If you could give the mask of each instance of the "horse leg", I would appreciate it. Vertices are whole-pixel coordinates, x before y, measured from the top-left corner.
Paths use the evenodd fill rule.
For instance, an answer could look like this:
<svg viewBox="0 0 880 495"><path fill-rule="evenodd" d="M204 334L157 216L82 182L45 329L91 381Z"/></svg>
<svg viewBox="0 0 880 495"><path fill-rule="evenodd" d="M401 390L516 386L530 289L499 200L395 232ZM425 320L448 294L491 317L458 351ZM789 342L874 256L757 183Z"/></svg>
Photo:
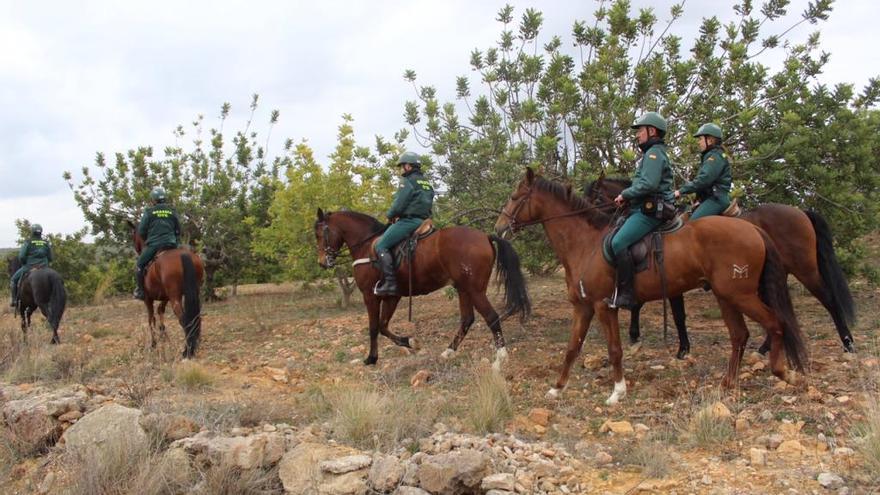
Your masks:
<svg viewBox="0 0 880 495"><path fill-rule="evenodd" d="M168 338L166 330L165 319L165 313L167 305L167 301L160 301L157 308L158 318L158 327L161 339L167 342Z"/></svg>
<svg viewBox="0 0 880 495"><path fill-rule="evenodd" d="M175 297L170 297L168 301L171 304L172 310L175 314L180 325L184 332L185 346L183 353L183 359L189 359L195 357L195 349L190 338L190 330L186 325L184 321L184 312L180 294ZM168 303L164 302L160 302L160 306L163 306Z"/></svg>
<svg viewBox="0 0 880 495"><path fill-rule="evenodd" d="M472 294L472 298L474 306L481 315L492 332L495 349L495 358L492 366L496 371L500 371L504 363L508 359L508 355L501 327L500 319L497 313L494 309L486 296L485 292L477 292Z"/></svg>
<svg viewBox="0 0 880 495"><path fill-rule="evenodd" d="M742 313L725 300L717 298L722 315L728 330L731 343L731 355L729 359L727 372L721 382L721 386L726 389L734 388L738 381L739 370L747 341L749 337L749 332Z"/></svg>
<svg viewBox="0 0 880 495"><path fill-rule="evenodd" d="M640 303L630 311L631 315L629 332L630 342L632 344L639 342L640 336L640 312L644 304Z"/></svg>
<svg viewBox="0 0 880 495"><path fill-rule="evenodd" d="M46 319L51 322L50 313L50 309L47 302L45 302L38 305L41 312ZM53 335L50 341L50 344L60 344L60 339L57 333L57 329L52 327ZM50 322L50 327L52 326Z"/></svg>
<svg viewBox="0 0 880 495"><path fill-rule="evenodd" d="M773 374L782 380L793 384L796 378L789 375L786 370L787 366L783 354L783 331L781 323L774 313L755 295L749 295L747 299L741 298L732 302L737 309L764 327L770 341L770 367Z"/></svg>
<svg viewBox="0 0 880 495"><path fill-rule="evenodd" d="M451 358L457 350L460 344L466 336L470 328L475 320L473 302L468 292L459 290L458 294L460 315L460 327L447 349L442 352L441 357L445 359Z"/></svg>
<svg viewBox="0 0 880 495"><path fill-rule="evenodd" d="M154 310L154 303L152 299L145 299L145 306L147 311L149 332L150 332L151 348L155 349L157 345L155 333L155 326L156 320Z"/></svg>
<svg viewBox="0 0 880 495"><path fill-rule="evenodd" d="M623 353L620 338L618 315L618 310L610 308L603 302L596 311L599 313L599 319L604 329L607 342L609 361L612 366L612 376L614 381L614 385L612 393L606 401L606 405L615 405L625 396L627 391L625 379L623 375L622 360Z"/></svg>
<svg viewBox="0 0 880 495"><path fill-rule="evenodd" d="M554 388L550 388L545 397L549 399L554 399L558 398L565 387L568 381L572 364L580 353L585 337L589 329L595 310L594 306L583 304L574 304L573 309L572 324L570 337L560 376Z"/></svg>
<svg viewBox="0 0 880 495"><path fill-rule="evenodd" d="M380 300L371 295L369 297L365 295L364 300L368 312L369 324L370 349L368 356L364 361L364 365L374 365L378 359L378 337L380 330L380 323L379 319L380 307Z"/></svg>
<svg viewBox="0 0 880 495"><path fill-rule="evenodd" d="M389 330L389 324L395 312L401 297L386 297L381 300L379 326L379 332L384 336L388 338L397 345L404 347L411 348L410 336L398 336Z"/></svg>
<svg viewBox="0 0 880 495"><path fill-rule="evenodd" d="M679 349L677 355L677 359L685 359L690 351L690 344L686 324L686 316L683 296L669 298L669 301L678 335L679 343Z"/></svg>
<svg viewBox="0 0 880 495"><path fill-rule="evenodd" d="M19 303L20 307L21 325L21 329L23 333L23 341L27 344L28 333L28 329L30 321L30 314L27 308Z"/></svg>

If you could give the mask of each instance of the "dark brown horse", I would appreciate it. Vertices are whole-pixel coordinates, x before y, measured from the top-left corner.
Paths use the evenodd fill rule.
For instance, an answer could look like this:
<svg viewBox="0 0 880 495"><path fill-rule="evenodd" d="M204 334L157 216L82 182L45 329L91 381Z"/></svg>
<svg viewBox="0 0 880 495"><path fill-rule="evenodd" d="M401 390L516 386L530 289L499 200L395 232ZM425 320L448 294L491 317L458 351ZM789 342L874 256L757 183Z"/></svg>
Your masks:
<svg viewBox="0 0 880 495"><path fill-rule="evenodd" d="M188 249L178 248L159 252L149 266L144 282L145 306L147 310L152 349L156 347L156 313L153 305L158 300L158 328L161 338L167 339L164 317L166 307L169 302L185 334L185 347L183 353L185 359L194 357L199 343L201 330L200 288L203 280L203 263L198 255ZM140 254L145 242L140 236L134 223L129 221L136 252Z"/></svg>
<svg viewBox="0 0 880 495"><path fill-rule="evenodd" d="M46 318L52 331L51 344L60 344L60 338L58 333L60 322L66 307L67 295L62 278L55 270L47 267L33 268L20 279L18 288L19 302L16 311L21 317L21 327L25 341L27 338L27 332L31 325L31 317L38 307ZM21 264L17 256L8 259L8 272L10 277L20 268Z"/></svg>
<svg viewBox="0 0 880 495"><path fill-rule="evenodd" d="M826 221L819 213L780 204L768 203L745 212L739 217L763 228L773 241L780 254L786 271L796 277L825 308L831 316L843 345L845 352L854 352L854 341L849 327L855 320L854 304L847 281L835 253L831 231ZM601 178L585 186L585 197L595 204L603 204L630 185L630 180ZM669 298L679 337L679 358L683 358L691 350L685 323L685 314L683 297ZM630 326L630 339L634 344L640 337L639 323L640 306L633 310ZM759 351L765 354L769 347L769 338L765 340Z"/></svg>
<svg viewBox="0 0 880 495"><path fill-rule="evenodd" d="M468 227L456 226L441 229L419 242L413 260L411 278L409 272L409 262L403 261L398 270L398 285L401 295L424 295L451 284L457 290L461 317L459 330L442 355L445 359L451 357L467 334L474 321L474 309L481 314L493 335L496 352L494 366L499 369L508 355L501 327L501 320L515 312L526 318L530 311L530 302L517 254L507 241ZM363 297L369 318L370 348L365 365L375 364L378 358L377 339L380 333L399 346L410 347L410 336L397 336L387 328L401 297L378 297L373 294L373 289L381 274L369 261L372 254L371 242L385 230L385 225L368 215L350 211L328 212L318 209L314 228L318 250L318 263L324 268L332 268L343 246L347 246L354 260L354 277ZM500 318L486 295L493 266L495 264L499 283L504 284L506 308Z"/></svg>
<svg viewBox="0 0 880 495"><path fill-rule="evenodd" d="M765 233L749 223L725 217L706 217L664 237L664 252L667 294L675 296L708 282L712 287L729 331L732 349L722 387L734 387L737 382L739 367L749 333L742 314L747 315L765 328L771 340L770 367L775 376L790 382L798 381L797 377L787 370L783 352L794 367L802 371L807 361L806 349L799 326L794 314L779 254ZM515 188L496 223L496 232L502 233L535 224L542 224L555 253L564 265L569 298L574 310L571 335L560 378L547 396L556 398L567 383L572 364L579 354L593 316L597 314L605 332L610 362L613 368L614 389L606 404L615 404L626 394L626 385L623 372L617 309L610 308L603 300L612 295L615 283L615 272L602 255L602 239L609 230L609 216L599 211L595 205L572 193L571 188L542 178L528 168L526 175ZM636 276L635 288L638 299L645 302L662 298L660 277L656 270L646 270Z"/></svg>

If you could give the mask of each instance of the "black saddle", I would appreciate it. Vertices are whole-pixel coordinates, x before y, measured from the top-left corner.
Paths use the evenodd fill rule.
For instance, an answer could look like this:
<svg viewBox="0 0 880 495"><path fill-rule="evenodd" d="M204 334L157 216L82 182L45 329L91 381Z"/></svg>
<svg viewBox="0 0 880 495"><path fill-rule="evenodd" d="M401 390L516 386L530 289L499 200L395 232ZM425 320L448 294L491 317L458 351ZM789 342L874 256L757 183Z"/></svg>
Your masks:
<svg viewBox="0 0 880 495"><path fill-rule="evenodd" d="M681 219L681 214L677 214L674 218L663 223L656 229L650 232L628 248L631 254L636 273L646 270L649 266L652 251L662 252L662 236L673 233L681 229L685 222ZM611 248L611 241L614 235L622 226L625 220L623 216L616 224L603 238L603 255L606 261L614 267L615 262Z"/></svg>

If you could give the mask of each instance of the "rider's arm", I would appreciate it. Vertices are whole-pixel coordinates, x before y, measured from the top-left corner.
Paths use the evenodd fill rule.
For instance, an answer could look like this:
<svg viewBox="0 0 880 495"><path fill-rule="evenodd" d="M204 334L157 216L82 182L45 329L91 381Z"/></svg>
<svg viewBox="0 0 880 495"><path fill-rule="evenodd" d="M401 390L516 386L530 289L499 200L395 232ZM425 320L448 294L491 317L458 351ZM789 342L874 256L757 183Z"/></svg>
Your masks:
<svg viewBox="0 0 880 495"><path fill-rule="evenodd" d="M681 194L687 194L707 189L716 181L723 171L725 163L725 159L718 153L708 153L705 158L699 171L697 176L694 180L683 185L680 189Z"/></svg>
<svg viewBox="0 0 880 495"><path fill-rule="evenodd" d="M53 260L53 251L51 246L52 245L47 242L47 260L48 262L52 262Z"/></svg>
<svg viewBox="0 0 880 495"><path fill-rule="evenodd" d="M22 265L26 264L27 258L27 254L30 243L31 242L27 241L21 246L18 256L19 261Z"/></svg>
<svg viewBox="0 0 880 495"><path fill-rule="evenodd" d="M138 228L138 233L143 240L146 241L148 236L149 230L149 219L150 221L149 209L143 214L140 222Z"/></svg>
<svg viewBox="0 0 880 495"><path fill-rule="evenodd" d="M389 219L400 216L412 199L415 192L415 190L409 180L404 179L403 181L402 187L395 193L394 200L390 208L385 216Z"/></svg>
<svg viewBox="0 0 880 495"><path fill-rule="evenodd" d="M661 155L655 151L649 150L645 156L642 163L640 172L631 186L623 190L621 194L625 199L629 200L649 195L655 193L659 187L660 183L663 166L663 159Z"/></svg>
<svg viewBox="0 0 880 495"><path fill-rule="evenodd" d="M179 245L180 243L180 231L181 233L180 223L178 218L177 215L173 215L174 223L175 243Z"/></svg>

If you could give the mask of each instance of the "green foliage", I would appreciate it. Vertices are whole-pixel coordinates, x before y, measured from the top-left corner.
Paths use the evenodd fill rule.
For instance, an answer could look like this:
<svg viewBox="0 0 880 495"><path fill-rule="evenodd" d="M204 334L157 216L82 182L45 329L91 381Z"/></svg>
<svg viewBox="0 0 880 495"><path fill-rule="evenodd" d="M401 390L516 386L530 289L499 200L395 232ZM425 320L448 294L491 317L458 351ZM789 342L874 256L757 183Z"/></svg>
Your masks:
<svg viewBox="0 0 880 495"><path fill-rule="evenodd" d="M880 80L872 79L859 95L848 83L829 88L817 81L829 55L820 49L818 32L801 41L794 39L795 27L828 19L831 0L812 2L793 26L779 26L788 2L768 0L755 9L751 2L736 3L729 18L705 17L690 52L682 52L683 41L672 30L684 7L676 3L665 16L649 8L634 12L628 0L601 1L591 20L575 20L568 44L556 36L540 42L541 12L526 9L517 22L513 7L505 6L498 14L501 32L497 45L470 53L470 64L480 88L463 75L456 78L456 102L440 102L435 87L418 85L416 71L406 70L405 79L413 84L416 99L405 104L404 116L417 138L441 160L433 169L449 190L442 209L448 218L489 228L525 165L537 166L547 175L579 185L602 174L631 174L636 163L630 122L643 111L657 110L669 119L670 127L666 139L680 182L696 173L699 152L693 133L703 122L715 121L724 128L725 144L732 153L735 184L747 205L776 201L819 210L831 223L841 247L854 253L853 240L878 227L880 166L875 158L880 147L880 114L874 107L880 97ZM556 265L551 253L528 245L543 241L538 233L519 238L524 265L531 270ZM773 52L784 61L776 67L763 64L761 56Z"/></svg>

